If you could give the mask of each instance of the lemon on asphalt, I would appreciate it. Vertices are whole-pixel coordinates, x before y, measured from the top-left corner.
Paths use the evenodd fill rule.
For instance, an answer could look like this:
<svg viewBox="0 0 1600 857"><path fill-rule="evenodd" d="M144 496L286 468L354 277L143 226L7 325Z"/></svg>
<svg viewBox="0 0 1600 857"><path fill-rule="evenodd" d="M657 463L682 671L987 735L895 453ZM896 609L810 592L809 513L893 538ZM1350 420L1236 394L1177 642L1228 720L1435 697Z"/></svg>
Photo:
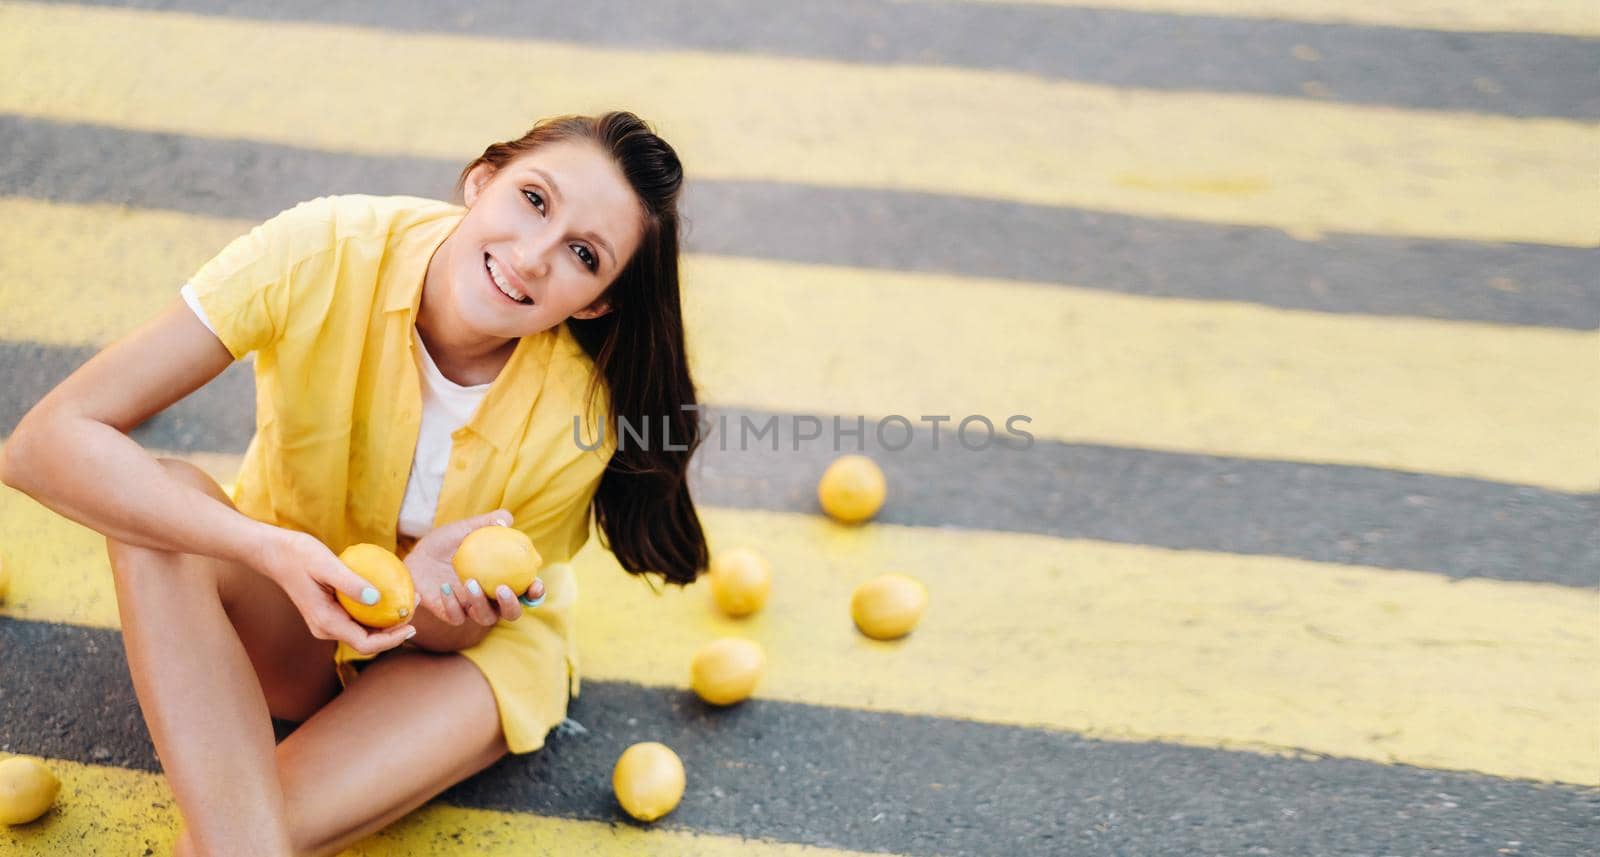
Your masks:
<svg viewBox="0 0 1600 857"><path fill-rule="evenodd" d="M876 463L865 455L851 454L837 458L826 468L818 484L818 498L823 511L838 522L856 524L870 520L882 506L886 495L886 483L883 473Z"/></svg>
<svg viewBox="0 0 1600 857"><path fill-rule="evenodd" d="M59 790L59 780L51 770L38 760L30 757L17 756L0 761L0 823L15 825L31 822L45 813L54 802Z"/></svg>
<svg viewBox="0 0 1600 857"><path fill-rule="evenodd" d="M731 705L748 698L761 678L765 657L762 647L753 641L730 636L712 641L699 649L691 660L691 688L706 702L715 705Z"/></svg>
<svg viewBox="0 0 1600 857"><path fill-rule="evenodd" d="M685 789L686 780L683 765L676 753L664 745L656 742L643 742L632 745L623 752L615 764L613 775L613 786L618 802L629 815L640 821L651 822L671 812L679 804Z"/></svg>
<svg viewBox="0 0 1600 857"><path fill-rule="evenodd" d="M852 595L851 606L852 619L864 635L879 640L890 640L906 635L917 625L928 603L928 591L921 582L904 575L892 573L881 575L858 586Z"/></svg>
<svg viewBox="0 0 1600 857"><path fill-rule="evenodd" d="M736 548L713 554L708 572L710 589L715 603L727 615L737 618L749 615L760 610L766 602L771 588L771 566L763 556L749 548Z"/></svg>
<svg viewBox="0 0 1600 857"><path fill-rule="evenodd" d="M371 628L387 628L405 621L411 614L416 595L409 569L394 553L376 545L363 543L348 546L340 555L340 560L379 592L379 601L369 606L338 592L336 598L349 615L358 622Z"/></svg>
<svg viewBox="0 0 1600 857"><path fill-rule="evenodd" d="M473 530L462 540L452 559L453 568L463 581L476 579L486 593L495 593L500 585L507 585L516 596L523 596L537 577L542 564L542 558L527 535L514 527L492 525Z"/></svg>

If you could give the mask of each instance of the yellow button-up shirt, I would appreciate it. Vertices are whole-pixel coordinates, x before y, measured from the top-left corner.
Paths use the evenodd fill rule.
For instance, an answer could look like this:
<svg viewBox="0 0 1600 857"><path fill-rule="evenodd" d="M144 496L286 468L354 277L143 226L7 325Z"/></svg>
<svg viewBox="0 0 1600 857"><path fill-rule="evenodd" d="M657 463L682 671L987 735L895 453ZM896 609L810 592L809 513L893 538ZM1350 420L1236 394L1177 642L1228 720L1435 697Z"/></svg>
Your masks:
<svg viewBox="0 0 1600 857"><path fill-rule="evenodd" d="M466 212L461 206L417 197L342 195L302 202L232 241L189 280L218 337L237 360L256 354L256 428L232 493L238 509L251 517L316 536L335 552L364 541L404 553L411 545L397 542L397 524L421 420L421 390L412 334L429 260ZM470 421L452 435L451 458L438 501L435 526L506 507L545 559L546 603L514 623L500 622L480 644L461 652L484 672L496 696L508 744L514 753L537 749L566 711L567 695L579 690L571 616L578 589L566 561L584 545L590 532L590 503L617 440L612 431L591 451L608 408L603 381L592 400L584 400L594 365L565 326L521 339ZM352 680L360 654L341 643L336 659L342 680Z"/></svg>

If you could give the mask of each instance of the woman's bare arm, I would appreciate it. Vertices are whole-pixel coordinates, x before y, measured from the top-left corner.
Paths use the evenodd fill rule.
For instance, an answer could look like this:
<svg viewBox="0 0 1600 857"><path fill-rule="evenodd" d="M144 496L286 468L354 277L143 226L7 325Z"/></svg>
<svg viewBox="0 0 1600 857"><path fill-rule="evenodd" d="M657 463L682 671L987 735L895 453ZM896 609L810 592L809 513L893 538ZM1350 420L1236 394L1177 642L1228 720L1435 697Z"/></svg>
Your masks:
<svg viewBox="0 0 1600 857"><path fill-rule="evenodd" d="M334 589L359 600L366 589L374 602L379 594L313 536L259 522L175 478L126 432L211 380L233 362L230 353L181 300L175 300L155 319L99 353L49 393L24 418L0 452L0 479L60 514L124 543L160 550L207 555L237 562L269 577L281 587L299 609L309 631L319 639L338 639L370 655L400 644L415 629L406 624L375 632L358 625L335 601Z"/></svg>
<svg viewBox="0 0 1600 857"><path fill-rule="evenodd" d="M283 530L254 520L170 476L161 464L127 435L128 431L214 378L233 361L228 351L181 300L176 300L156 318L99 353L63 381L29 411L0 450L0 480L64 516L125 543L156 549L208 555L250 564Z"/></svg>

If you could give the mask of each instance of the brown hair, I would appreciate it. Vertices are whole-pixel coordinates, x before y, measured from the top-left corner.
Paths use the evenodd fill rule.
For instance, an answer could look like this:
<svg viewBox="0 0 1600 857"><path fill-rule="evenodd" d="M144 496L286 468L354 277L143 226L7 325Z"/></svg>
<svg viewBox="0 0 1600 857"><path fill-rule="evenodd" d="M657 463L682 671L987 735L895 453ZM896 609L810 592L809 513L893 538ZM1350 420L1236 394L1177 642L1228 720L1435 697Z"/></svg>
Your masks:
<svg viewBox="0 0 1600 857"><path fill-rule="evenodd" d="M687 474L690 459L702 440L696 411L684 407L699 404L688 368L680 296L678 261L680 221L677 206L684 174L674 149L631 112L612 112L597 116L566 115L541 120L519 139L493 144L462 171L455 188L458 201L470 171L482 163L498 170L545 144L567 140L590 141L613 159L637 196L643 213L643 233L637 250L604 294L612 311L595 319L568 319L565 323L597 367L590 391L602 377L610 393L610 420L626 419L631 426L670 425L669 444L619 444L602 477L593 502L603 544L633 574L659 573L670 583L692 583L709 562L706 540L690 496Z"/></svg>

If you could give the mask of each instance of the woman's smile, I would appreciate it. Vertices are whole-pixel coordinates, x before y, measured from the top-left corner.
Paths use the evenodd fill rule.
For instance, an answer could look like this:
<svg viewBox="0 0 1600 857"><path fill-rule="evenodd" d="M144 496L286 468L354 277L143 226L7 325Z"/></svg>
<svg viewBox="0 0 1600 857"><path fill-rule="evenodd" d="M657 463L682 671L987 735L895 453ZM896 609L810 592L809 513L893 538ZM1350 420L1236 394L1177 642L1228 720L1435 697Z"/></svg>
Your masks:
<svg viewBox="0 0 1600 857"><path fill-rule="evenodd" d="M488 283L492 290L505 300L518 305L531 305L535 303L531 297L525 296L519 296L515 289L511 287L508 279L498 269L498 263L485 253L485 260L484 269ZM506 280L504 286L496 278L496 274L499 274L499 280Z"/></svg>

